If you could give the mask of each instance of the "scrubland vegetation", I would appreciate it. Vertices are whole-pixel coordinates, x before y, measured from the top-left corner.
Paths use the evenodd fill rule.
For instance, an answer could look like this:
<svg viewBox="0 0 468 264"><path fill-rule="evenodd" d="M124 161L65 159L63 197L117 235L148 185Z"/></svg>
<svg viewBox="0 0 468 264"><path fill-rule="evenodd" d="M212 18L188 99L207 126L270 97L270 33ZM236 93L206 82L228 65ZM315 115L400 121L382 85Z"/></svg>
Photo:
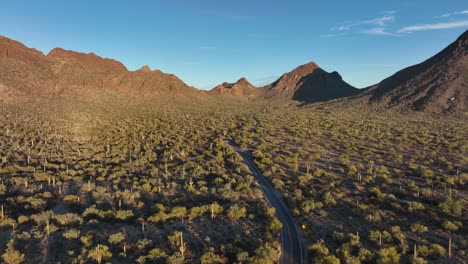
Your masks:
<svg viewBox="0 0 468 264"><path fill-rule="evenodd" d="M258 166L274 187L281 192L295 219L303 229L310 263L440 263L463 262L468 253L466 212L467 194L467 124L456 120L341 112L269 105L241 105L175 107L158 104L121 102L113 104L74 104L50 102L0 105L0 206L0 250L3 263L278 263L280 254L280 225L247 167L225 141L231 137L243 148L250 149Z"/></svg>
<svg viewBox="0 0 468 264"><path fill-rule="evenodd" d="M463 262L467 257L466 203L467 199L467 142L468 136L466 122L449 119L433 119L422 116L383 115L354 112L331 112L308 109L292 111L276 111L272 109L256 115L259 123L255 133L240 134L239 142L255 149L254 156L258 165L276 188L282 192L298 222L303 225L311 262L322 263L395 263L403 262L422 263L444 263Z"/></svg>

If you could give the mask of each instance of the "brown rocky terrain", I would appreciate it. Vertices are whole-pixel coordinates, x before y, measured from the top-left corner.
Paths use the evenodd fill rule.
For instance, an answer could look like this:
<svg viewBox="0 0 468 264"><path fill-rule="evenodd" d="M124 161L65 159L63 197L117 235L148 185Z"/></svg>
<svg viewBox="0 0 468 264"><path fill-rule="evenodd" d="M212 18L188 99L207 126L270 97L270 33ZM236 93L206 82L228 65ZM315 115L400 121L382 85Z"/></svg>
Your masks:
<svg viewBox="0 0 468 264"><path fill-rule="evenodd" d="M241 78L235 83L228 83L226 82L222 84L217 86L210 91L211 94L222 97L227 97L227 98L243 100L243 99L252 100L260 97L262 94L261 90L252 85L247 79Z"/></svg>
<svg viewBox="0 0 468 264"><path fill-rule="evenodd" d="M355 95L360 91L343 81L341 76L336 72L329 73L320 68L317 64L312 62L301 66L288 73L283 74L278 80L271 84L261 88L266 98L274 99L277 98L283 98L296 100L309 103L324 101Z"/></svg>
<svg viewBox="0 0 468 264"><path fill-rule="evenodd" d="M122 93L134 95L165 97L182 97L199 98L204 97L204 93L187 85L173 74L166 74L158 70L152 71L146 66L136 71L128 71L124 65L116 60L103 58L92 53L88 54L65 50L60 48L53 49L47 56L34 49L29 48L19 42L0 36L0 90L2 94L2 99L18 96L27 97L31 95L80 95L88 97L94 97L106 93Z"/></svg>
<svg viewBox="0 0 468 264"><path fill-rule="evenodd" d="M127 68L121 63L115 60L111 59L102 58L92 53L87 54L78 52L65 50L60 48L56 48L51 50L47 56L53 64L53 69L54 73L59 74L86 73L86 72L93 73L101 73L122 72L126 72Z"/></svg>
<svg viewBox="0 0 468 264"><path fill-rule="evenodd" d="M210 93L219 96L240 99L253 99L260 98L272 100L281 100L279 99L295 100L308 103L325 101L355 95L360 91L343 81L340 75L336 72L329 73L320 68L317 64L312 62L298 67L292 71L284 74L276 81L266 86L259 88L253 87L244 77L235 83L224 83L211 90Z"/></svg>
<svg viewBox="0 0 468 264"><path fill-rule="evenodd" d="M51 63L43 53L34 49L31 49L16 41L0 36L0 90L2 93L2 99L12 96L24 95L38 93L42 93L53 88L56 77L50 69Z"/></svg>
<svg viewBox="0 0 468 264"><path fill-rule="evenodd" d="M358 100L366 99L371 106L403 110L412 110L428 112L453 112L457 111L466 112L468 95L467 91L468 85L468 31L465 31L458 39L436 55L421 63L404 69L387 78L378 84L368 88Z"/></svg>

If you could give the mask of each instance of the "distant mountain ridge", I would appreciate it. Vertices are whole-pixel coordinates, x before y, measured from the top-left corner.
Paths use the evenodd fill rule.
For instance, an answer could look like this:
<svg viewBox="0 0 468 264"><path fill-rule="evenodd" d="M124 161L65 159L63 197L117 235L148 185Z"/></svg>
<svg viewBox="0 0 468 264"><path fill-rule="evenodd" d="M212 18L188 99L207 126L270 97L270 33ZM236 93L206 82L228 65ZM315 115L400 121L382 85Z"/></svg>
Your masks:
<svg viewBox="0 0 468 264"><path fill-rule="evenodd" d="M40 95L65 95L69 93L90 95L101 92L112 93L128 93L136 95L166 96L175 97L179 96L199 98L204 96L203 92L189 86L172 74L166 74L158 70L152 71L147 66L137 71L129 71L122 63L112 59L103 58L93 53L88 54L56 48L51 51L46 55L34 49L29 48L19 42L0 36L0 90L4 98L9 97Z"/></svg>
<svg viewBox="0 0 468 264"><path fill-rule="evenodd" d="M108 59L100 57L93 53L86 54L73 51L65 50L61 48L55 48L48 53L47 56L53 64L53 69L55 73L66 73L71 71L90 72L98 73L113 72L123 72L128 71L126 67L122 63L112 59Z"/></svg>
<svg viewBox="0 0 468 264"><path fill-rule="evenodd" d="M468 31L465 31L458 39L436 55L421 63L404 69L385 79L379 83L368 88L362 95L367 100L369 104L379 106L385 108L407 110L434 112L453 112L458 110L467 111L468 89Z"/></svg>
<svg viewBox="0 0 468 264"><path fill-rule="evenodd" d="M441 113L454 112L467 112L468 89L468 31L465 31L458 39L436 55L421 63L402 70L375 85L360 90L346 83L337 72L327 72L312 62L300 66L282 76L271 84L257 88L243 77L234 83L223 83L207 92L189 86L176 76L151 69L147 66L135 71L130 71L119 61L101 57L93 53L83 53L57 48L52 50L46 55L15 40L0 36L0 100L20 97L58 95L79 95L98 96L104 94L139 95L150 98L179 98L213 100L220 98L243 101L264 100L293 100L308 104L328 101L363 106L370 110L395 109L401 111L417 111Z"/></svg>
<svg viewBox="0 0 468 264"><path fill-rule="evenodd" d="M329 73L320 68L316 63L312 62L300 66L290 72L284 74L277 80L271 84L258 88L252 85L244 78L235 83L224 83L212 89L210 93L220 96L225 96L247 99L268 99L273 100L278 99L284 99L295 100L307 103L325 101L355 95L359 93L359 89L355 88L343 81L340 75L336 72Z"/></svg>
<svg viewBox="0 0 468 264"><path fill-rule="evenodd" d="M271 84L261 88L264 92L266 98L282 98L291 99L308 103L326 101L355 95L359 93L359 89L356 88L343 81L341 76L336 72L329 73L322 69L316 64L316 63L313 62L300 66L288 73L283 74L279 79Z"/></svg>
<svg viewBox="0 0 468 264"><path fill-rule="evenodd" d="M223 97L240 100L251 100L259 98L261 96L261 92L258 88L253 85L245 78L240 78L237 82L233 83L228 83L226 82L215 87L209 93L219 97Z"/></svg>

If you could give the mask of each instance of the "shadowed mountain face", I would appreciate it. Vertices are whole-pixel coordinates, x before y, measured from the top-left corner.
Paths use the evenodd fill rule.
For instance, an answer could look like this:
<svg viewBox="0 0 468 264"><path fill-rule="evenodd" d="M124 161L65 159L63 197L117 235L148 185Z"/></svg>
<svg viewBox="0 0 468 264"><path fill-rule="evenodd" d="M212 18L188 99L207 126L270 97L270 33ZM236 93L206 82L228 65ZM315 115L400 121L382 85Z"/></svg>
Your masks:
<svg viewBox="0 0 468 264"><path fill-rule="evenodd" d="M261 88L264 93L266 98L278 98L291 99L308 103L325 101L345 97L352 96L358 94L359 90L355 88L343 81L340 75L336 72L329 73L320 68L316 63L309 63L298 67L292 71L281 76L278 80L271 84Z"/></svg>
<svg viewBox="0 0 468 264"><path fill-rule="evenodd" d="M86 54L57 48L51 51L47 56L35 49L31 49L16 41L0 36L0 90L4 99L8 97L36 95L59 95L76 94L93 97L103 93L119 92L124 94L179 97L201 97L205 94L187 85L174 75L164 73L158 70L152 71L146 66L137 71L131 72L121 63L117 61L100 57L92 53Z"/></svg>
<svg viewBox="0 0 468 264"><path fill-rule="evenodd" d="M435 56L419 64L404 69L400 71L376 85L369 88L363 95L368 98L370 103L380 105L386 108L390 108L431 112L451 112L459 110L466 111L467 109L466 103L468 98L468 31L465 31L457 40Z"/></svg>
<svg viewBox="0 0 468 264"><path fill-rule="evenodd" d="M360 91L343 81L341 76L336 72L329 73L321 69L317 69L311 74L300 79L300 84L294 94L293 99L306 102L315 102L326 101L334 99L356 95Z"/></svg>

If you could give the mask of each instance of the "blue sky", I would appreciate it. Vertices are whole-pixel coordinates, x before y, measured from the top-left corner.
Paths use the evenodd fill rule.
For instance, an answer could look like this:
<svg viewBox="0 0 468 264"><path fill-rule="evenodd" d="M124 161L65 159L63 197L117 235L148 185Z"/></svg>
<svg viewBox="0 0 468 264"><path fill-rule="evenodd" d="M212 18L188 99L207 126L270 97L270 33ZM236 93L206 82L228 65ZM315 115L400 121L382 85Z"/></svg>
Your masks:
<svg viewBox="0 0 468 264"><path fill-rule="evenodd" d="M364 87L376 83L403 68L427 59L455 40L468 26L468 2L464 0L437 1L433 0L393 1L359 0L352 1L344 0L310 1L248 0L161 0L145 1L93 0L67 1L63 0L39 1L14 0L2 2L0 9L0 35L12 38L46 53L55 47L84 52L93 52L104 57L114 58L122 62L132 71L144 65L177 75L188 84L203 89L209 89L225 81L233 82L244 76L257 85L264 85L302 64L313 61L328 71L338 71L348 83L358 87Z"/></svg>

